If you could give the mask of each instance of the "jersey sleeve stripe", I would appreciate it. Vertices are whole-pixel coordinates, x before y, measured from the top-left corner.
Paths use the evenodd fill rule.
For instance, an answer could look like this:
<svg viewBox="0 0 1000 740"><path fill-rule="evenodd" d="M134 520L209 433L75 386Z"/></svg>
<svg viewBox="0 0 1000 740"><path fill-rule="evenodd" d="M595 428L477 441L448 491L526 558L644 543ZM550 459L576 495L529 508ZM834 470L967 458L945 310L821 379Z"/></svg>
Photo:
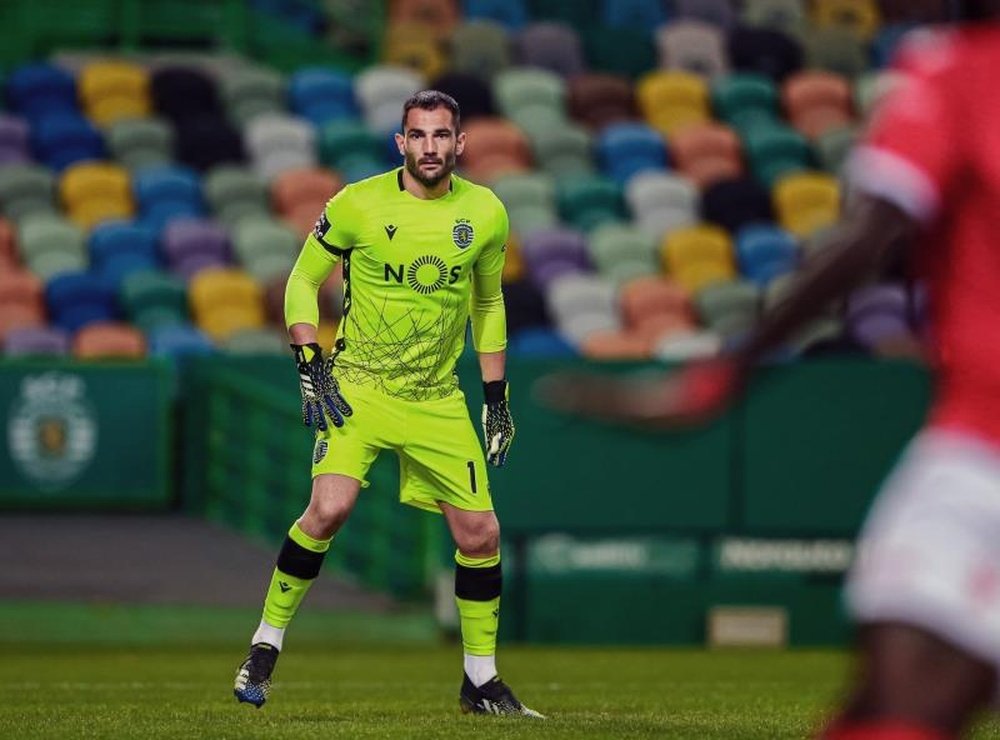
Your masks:
<svg viewBox="0 0 1000 740"><path fill-rule="evenodd" d="M901 156L883 148L872 146L860 146L850 156L847 168L848 180L851 188L869 195L890 202L918 221L926 223L932 220L939 211L941 199L939 191L932 179L920 168Z"/></svg>

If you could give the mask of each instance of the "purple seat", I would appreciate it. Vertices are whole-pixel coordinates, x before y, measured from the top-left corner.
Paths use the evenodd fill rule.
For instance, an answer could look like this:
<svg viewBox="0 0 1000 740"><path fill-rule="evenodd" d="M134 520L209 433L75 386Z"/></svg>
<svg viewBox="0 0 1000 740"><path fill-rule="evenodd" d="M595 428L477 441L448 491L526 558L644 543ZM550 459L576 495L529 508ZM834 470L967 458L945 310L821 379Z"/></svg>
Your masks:
<svg viewBox="0 0 1000 740"><path fill-rule="evenodd" d="M0 115L0 163L30 162L29 126L24 119L9 115Z"/></svg>
<svg viewBox="0 0 1000 740"><path fill-rule="evenodd" d="M588 271L590 267L585 238L580 232L568 229L547 229L534 232L524 238L522 245L522 254L532 282L542 290L557 277L568 273Z"/></svg>
<svg viewBox="0 0 1000 740"><path fill-rule="evenodd" d="M566 78L582 73L586 68L581 41L576 31L570 26L560 23L542 22L529 25L517 37L518 57L521 65L546 69Z"/></svg>
<svg viewBox="0 0 1000 740"><path fill-rule="evenodd" d="M4 347L4 355L8 357L43 356L59 356L69 354L70 346L70 338L68 332L55 327L26 327L10 331L7 335Z"/></svg>
<svg viewBox="0 0 1000 740"><path fill-rule="evenodd" d="M215 258L215 264L224 264L228 255L228 236L225 228L212 220L195 218L183 218L170 221L165 227L161 236L163 251L169 263L174 266L192 256L210 256Z"/></svg>
<svg viewBox="0 0 1000 740"><path fill-rule="evenodd" d="M220 267L227 265L226 258L218 254L204 253L192 253L182 257L178 262L171 264L171 270L185 279L189 280L200 271L207 268Z"/></svg>
<svg viewBox="0 0 1000 740"><path fill-rule="evenodd" d="M908 320L909 300L906 289L900 285L883 285L866 286L852 293L848 300L846 314L849 333L855 341L867 348L872 348L884 340L912 335L912 331Z"/></svg>

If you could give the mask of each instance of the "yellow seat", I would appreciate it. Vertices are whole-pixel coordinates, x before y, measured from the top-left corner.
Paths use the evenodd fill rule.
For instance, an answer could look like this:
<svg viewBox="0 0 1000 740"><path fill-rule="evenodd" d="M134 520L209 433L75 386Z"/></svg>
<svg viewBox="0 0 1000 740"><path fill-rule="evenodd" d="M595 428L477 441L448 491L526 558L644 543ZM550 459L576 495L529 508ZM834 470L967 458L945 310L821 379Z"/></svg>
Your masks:
<svg viewBox="0 0 1000 740"><path fill-rule="evenodd" d="M192 278L189 291L192 314L198 326L216 341L224 340L237 331L262 327L265 323L264 294L262 286L244 271L230 268L204 269Z"/></svg>
<svg viewBox="0 0 1000 740"><path fill-rule="evenodd" d="M840 194L837 179L827 174L812 172L801 172L788 175L777 182L773 191L773 199L779 222L783 228L801 238L808 237L817 231L836 222L840 211Z"/></svg>
<svg viewBox="0 0 1000 740"><path fill-rule="evenodd" d="M80 94L86 114L99 125L106 125L123 118L145 117L150 115L152 105L149 92L149 73L142 67L124 62L112 61L102 61L88 64L81 73L79 85Z"/></svg>
<svg viewBox="0 0 1000 740"><path fill-rule="evenodd" d="M509 235L506 250L506 257L504 265L502 277L504 282L514 282L520 279L524 275L525 267L522 255L520 249L520 241L517 235L513 231Z"/></svg>
<svg viewBox="0 0 1000 740"><path fill-rule="evenodd" d="M387 29L383 46L382 61L387 64L406 67L421 74L427 79L434 79L444 72L447 65L447 60L438 41L433 37L433 29L417 24L403 24L391 26Z"/></svg>
<svg viewBox="0 0 1000 740"><path fill-rule="evenodd" d="M134 209L130 200L114 200L109 198L89 200L69 210L67 216L72 222L84 229L89 229L104 221L111 220L128 219L134 215Z"/></svg>
<svg viewBox="0 0 1000 740"><path fill-rule="evenodd" d="M880 25L880 18L876 0L814 0L813 11L813 21L815 25L822 27L837 27L849 31L860 39L866 41L870 40L878 30Z"/></svg>
<svg viewBox="0 0 1000 740"><path fill-rule="evenodd" d="M732 242L727 232L718 226L699 225L675 230L666 235L661 246L661 253L666 271L684 289L692 293L713 282L732 280L736 275L736 270Z"/></svg>
<svg viewBox="0 0 1000 740"><path fill-rule="evenodd" d="M103 162L85 161L67 168L59 182L60 197L71 220L87 229L102 220L113 218L126 218L134 214L129 174L125 169L117 165Z"/></svg>
<svg viewBox="0 0 1000 740"><path fill-rule="evenodd" d="M685 127L710 120L709 97L708 87L704 79L691 73L676 71L657 71L646 75L638 82L637 97L642 115L650 125L668 136Z"/></svg>

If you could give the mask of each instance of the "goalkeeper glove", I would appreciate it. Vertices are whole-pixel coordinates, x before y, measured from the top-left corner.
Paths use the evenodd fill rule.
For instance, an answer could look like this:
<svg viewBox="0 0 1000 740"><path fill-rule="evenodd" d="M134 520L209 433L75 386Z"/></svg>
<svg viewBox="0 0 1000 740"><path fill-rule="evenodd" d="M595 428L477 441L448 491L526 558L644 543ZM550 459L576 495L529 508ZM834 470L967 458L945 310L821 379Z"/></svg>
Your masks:
<svg viewBox="0 0 1000 740"><path fill-rule="evenodd" d="M483 383L485 401L482 413L482 421L487 457L487 461L498 468L504 464L516 430L508 407L508 383L504 380L497 380Z"/></svg>
<svg viewBox="0 0 1000 740"><path fill-rule="evenodd" d="M316 342L303 345L292 344L291 347L294 352L300 384L303 421L306 426L311 426L314 419L319 430L327 431L326 415L337 428L343 426L345 417L352 415L352 408L341 394L339 386L332 372L333 364L331 359L324 360L320 346Z"/></svg>

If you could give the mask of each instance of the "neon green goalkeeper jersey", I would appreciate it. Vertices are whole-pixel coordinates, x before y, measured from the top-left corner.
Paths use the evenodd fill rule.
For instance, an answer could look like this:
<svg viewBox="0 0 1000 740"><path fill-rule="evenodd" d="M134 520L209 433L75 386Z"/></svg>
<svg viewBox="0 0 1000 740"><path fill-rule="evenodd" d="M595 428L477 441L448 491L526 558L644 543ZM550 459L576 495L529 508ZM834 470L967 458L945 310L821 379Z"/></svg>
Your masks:
<svg viewBox="0 0 1000 740"><path fill-rule="evenodd" d="M506 328L501 283L508 229L507 213L498 198L488 189L452 175L450 191L437 199L419 199L404 189L401 168L348 185L332 198L304 245L286 287L285 308L286 325L318 323L317 291L338 260L342 258L345 285L344 312L335 346L336 376L346 381L375 387L390 396L414 401L445 397L457 389L455 366L464 346L466 328L471 315L474 346L478 352L498 352L506 347Z"/></svg>

